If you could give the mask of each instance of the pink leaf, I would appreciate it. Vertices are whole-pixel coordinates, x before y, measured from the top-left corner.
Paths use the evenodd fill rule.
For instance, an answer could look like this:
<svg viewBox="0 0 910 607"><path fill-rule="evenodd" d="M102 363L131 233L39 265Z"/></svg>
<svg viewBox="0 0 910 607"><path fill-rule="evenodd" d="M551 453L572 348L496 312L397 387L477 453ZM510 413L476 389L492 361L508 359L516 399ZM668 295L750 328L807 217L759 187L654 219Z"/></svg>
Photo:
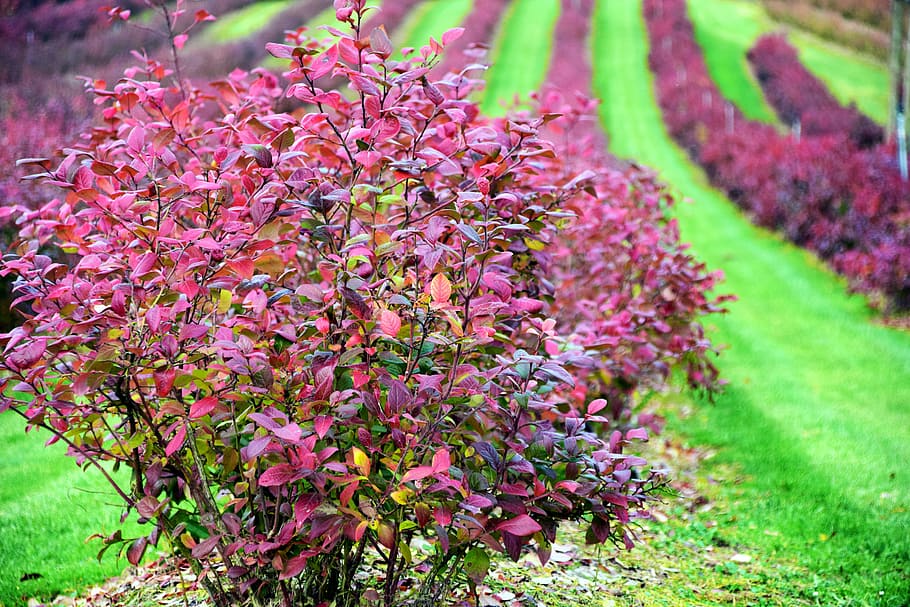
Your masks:
<svg viewBox="0 0 910 607"><path fill-rule="evenodd" d="M649 440L647 429L643 428L635 428L626 432L625 437L628 440L637 439L645 441Z"/></svg>
<svg viewBox="0 0 910 607"><path fill-rule="evenodd" d="M432 467L433 473L439 473L447 471L451 466L451 460L450 455L445 448L440 448L434 455L432 462Z"/></svg>
<svg viewBox="0 0 910 607"><path fill-rule="evenodd" d="M432 466L421 466L409 470L403 477L401 481L402 483L419 480L423 479L434 474L434 470Z"/></svg>
<svg viewBox="0 0 910 607"><path fill-rule="evenodd" d="M183 48L188 38L188 34L180 34L175 36L173 40L173 44L178 50Z"/></svg>
<svg viewBox="0 0 910 607"><path fill-rule="evenodd" d="M327 433L331 426L333 422L333 418L330 416L324 415L316 417L314 421L315 431L317 435L320 439L324 437Z"/></svg>
<svg viewBox="0 0 910 607"><path fill-rule="evenodd" d="M502 522L495 527L495 531L506 532L519 537L529 536L542 530L542 526L529 516L525 514L523 514Z"/></svg>
<svg viewBox="0 0 910 607"><path fill-rule="evenodd" d="M176 432L173 437L168 443L165 449L165 456L171 456L182 448L186 437L187 428L183 425L181 425Z"/></svg>
<svg viewBox="0 0 910 607"><path fill-rule="evenodd" d="M448 303L452 293L452 287L450 282L446 276L440 273L433 278L429 286L429 292L434 303L443 304L447 304Z"/></svg>
<svg viewBox="0 0 910 607"><path fill-rule="evenodd" d="M294 443L299 442L303 431L297 423L291 423L274 431L274 434L278 437L288 442Z"/></svg>
<svg viewBox="0 0 910 607"><path fill-rule="evenodd" d="M380 321L379 325L382 332L391 337L397 337L402 325L401 320L397 314L389 310L383 310L380 314Z"/></svg>
<svg viewBox="0 0 910 607"><path fill-rule="evenodd" d="M456 40L461 37L465 30L463 27L457 27L448 30L442 34L441 39L443 45L448 45Z"/></svg>
<svg viewBox="0 0 910 607"><path fill-rule="evenodd" d="M214 410L219 403L218 399L214 396L209 396L193 403L190 408L189 415L189 419L198 419L208 414L213 410Z"/></svg>

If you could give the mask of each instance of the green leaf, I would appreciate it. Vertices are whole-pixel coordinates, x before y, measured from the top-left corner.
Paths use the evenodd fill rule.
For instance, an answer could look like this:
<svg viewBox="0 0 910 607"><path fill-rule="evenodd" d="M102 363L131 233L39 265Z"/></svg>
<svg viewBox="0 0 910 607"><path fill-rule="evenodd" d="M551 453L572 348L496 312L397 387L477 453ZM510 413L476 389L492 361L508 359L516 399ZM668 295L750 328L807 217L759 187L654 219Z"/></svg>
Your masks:
<svg viewBox="0 0 910 607"><path fill-rule="evenodd" d="M490 561L489 557L483 549L479 547L475 547L468 552L465 558L464 565L464 569L469 578L477 584L482 583L488 573L490 565Z"/></svg>

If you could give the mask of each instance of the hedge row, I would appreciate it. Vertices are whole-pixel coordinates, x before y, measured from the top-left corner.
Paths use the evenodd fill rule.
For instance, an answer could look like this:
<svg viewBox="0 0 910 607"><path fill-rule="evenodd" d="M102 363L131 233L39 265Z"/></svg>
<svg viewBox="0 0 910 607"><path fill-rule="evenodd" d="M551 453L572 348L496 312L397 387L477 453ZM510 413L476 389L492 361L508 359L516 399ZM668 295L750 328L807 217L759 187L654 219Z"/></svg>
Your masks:
<svg viewBox="0 0 910 607"><path fill-rule="evenodd" d="M706 171L712 182L752 215L758 224L783 231L790 240L814 251L849 278L855 289L885 294L889 309L910 310L910 233L906 224L910 211L910 188L900 180L895 164L885 148L859 149L845 134L799 138L779 134L773 127L748 120L722 96L709 74L686 12L685 0L645 0L645 16L651 41L649 64L656 77L657 97L670 133Z"/></svg>

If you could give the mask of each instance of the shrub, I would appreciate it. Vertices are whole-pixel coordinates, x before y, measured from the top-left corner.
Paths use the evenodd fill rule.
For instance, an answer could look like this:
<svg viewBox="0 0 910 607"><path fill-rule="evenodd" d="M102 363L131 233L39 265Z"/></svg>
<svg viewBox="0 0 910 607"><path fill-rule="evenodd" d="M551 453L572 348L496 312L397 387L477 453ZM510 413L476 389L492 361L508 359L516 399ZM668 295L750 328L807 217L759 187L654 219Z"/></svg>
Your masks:
<svg viewBox="0 0 910 607"><path fill-rule="evenodd" d="M782 121L789 125L799 124L802 134L809 136L847 134L859 148L868 148L881 144L884 139L884 130L853 106L846 107L841 106L824 84L802 65L796 51L782 35L765 35L759 38L746 55L767 98Z"/></svg>
<svg viewBox="0 0 910 607"><path fill-rule="evenodd" d="M110 479L122 500L152 529L141 538L107 537L105 547L119 546L133 563L162 538L190 561L217 606L260 600L305 605L394 604L411 568L422 582L408 595L413 604L436 605L456 582L473 588L487 573L490 552L516 558L530 545L545 562L560 521L583 520L588 541L632 545L628 522L641 515L661 476L622 450L648 433L638 428L615 429L602 439L591 428L611 423L595 380L610 385L613 364L623 364L626 381L648 380L648 367L682 360L705 370L707 346L692 322L712 307L703 294L715 280L681 252L671 224L636 232L660 213L661 191L646 179L572 170L539 131L555 116L521 116L489 122L479 115L466 82L432 81L426 76L461 30L453 30L421 49L415 61L398 61L383 30L359 31L361 2L335 0L338 18L353 28L328 47L269 44L270 52L292 65L287 88L265 70L234 72L208 95L184 81L175 86L165 65L149 59L112 87L96 86L105 121L87 133L83 146L32 164L64 194L36 210L23 209L22 230L0 273L17 277L18 302L32 311L22 326L0 335L0 409L14 411L63 442L80 464L109 475L105 462L131 470L128 486ZM587 292L588 262L603 270L602 285L623 282L615 294L591 293L579 307L566 294ZM596 243L593 225L620 230L582 259L571 247ZM293 115L275 111L283 93L307 105ZM54 247L79 259L70 268L42 252ZM347 82L350 96L321 87L339 76ZM597 258L624 250L615 261Z"/></svg>

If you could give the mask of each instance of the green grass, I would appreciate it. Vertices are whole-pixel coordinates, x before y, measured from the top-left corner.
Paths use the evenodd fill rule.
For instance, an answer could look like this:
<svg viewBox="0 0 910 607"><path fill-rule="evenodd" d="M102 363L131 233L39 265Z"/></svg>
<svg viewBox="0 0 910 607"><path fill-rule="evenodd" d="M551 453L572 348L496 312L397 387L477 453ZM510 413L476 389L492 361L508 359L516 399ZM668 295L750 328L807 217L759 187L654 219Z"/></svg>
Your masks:
<svg viewBox="0 0 910 607"><path fill-rule="evenodd" d="M730 345L719 362L731 385L715 406L702 406L695 418L675 424L696 440L721 447L720 463L740 462L749 479L735 512L736 528L729 531L735 539L795 555L829 583L827 604L904 605L910 590L910 514L910 400L910 335L876 326L862 298L846 296L843 282L824 269L810 255L749 224L724 197L712 189L665 133L654 99L646 61L647 45L639 0L599 1L595 22L594 43L595 93L604 99L601 116L615 153L654 166L675 189L695 200L676 209L684 239L692 241L697 254L714 268L723 268L728 278L723 288L741 297L726 317L712 319L712 339ZM735 3L714 0L720 7Z"/></svg>
<svg viewBox="0 0 910 607"><path fill-rule="evenodd" d="M119 509L109 505L118 503L116 496L100 475L94 472L83 473L71 458L64 457L60 444L48 449L43 446L46 436L25 433L20 418L11 412L0 415L0 443L3 447L0 469L0 607L23 606L28 598L50 599L60 593L72 592L120 573L127 565L126 560L118 561L111 553L99 564L95 557L102 546L99 541L85 542L95 532L112 532L118 523ZM19 581L25 574L40 574L39 578Z"/></svg>
<svg viewBox="0 0 910 607"><path fill-rule="evenodd" d="M491 58L493 63L487 75L487 87L484 93L481 108L486 114L503 115L516 96L522 97L539 88L543 82L549 65L554 31L560 8L560 0L514 0L504 16L494 43Z"/></svg>
<svg viewBox="0 0 910 607"><path fill-rule="evenodd" d="M293 0L269 0L254 3L220 17L206 29L199 40L209 43L225 43L241 39L252 34L266 26L276 15L292 4Z"/></svg>
<svg viewBox="0 0 910 607"><path fill-rule="evenodd" d="M771 20L759 3L743 0L689 0L688 5L699 42L705 47L709 69L723 92L751 117L758 119L763 118L750 112L768 112L764 104L757 104L752 93L747 89L742 68L745 61L745 53L759 34L781 30L783 26ZM888 120L888 78L887 67L878 61L799 30L787 28L789 40L798 48L800 58L807 68L827 84L830 90L841 103L848 104L853 102L870 117L883 125Z"/></svg>
<svg viewBox="0 0 910 607"><path fill-rule="evenodd" d="M430 37L434 37L439 41L440 35L449 29L459 26L470 11L473 4L472 0L425 0L410 14L407 20L395 34L395 39L399 47L411 47L419 49L428 42Z"/></svg>
<svg viewBox="0 0 910 607"><path fill-rule="evenodd" d="M717 11L713 3L696 0L689 0L688 5L697 40L703 50L709 73L725 97L735 104L750 119L771 123L776 122L776 116L765 100L763 93L747 62L746 53L763 31L756 20L748 18L755 8L753 4L733 4L725 11ZM737 18L731 18L730 13L736 14ZM744 11L748 14L740 16Z"/></svg>

